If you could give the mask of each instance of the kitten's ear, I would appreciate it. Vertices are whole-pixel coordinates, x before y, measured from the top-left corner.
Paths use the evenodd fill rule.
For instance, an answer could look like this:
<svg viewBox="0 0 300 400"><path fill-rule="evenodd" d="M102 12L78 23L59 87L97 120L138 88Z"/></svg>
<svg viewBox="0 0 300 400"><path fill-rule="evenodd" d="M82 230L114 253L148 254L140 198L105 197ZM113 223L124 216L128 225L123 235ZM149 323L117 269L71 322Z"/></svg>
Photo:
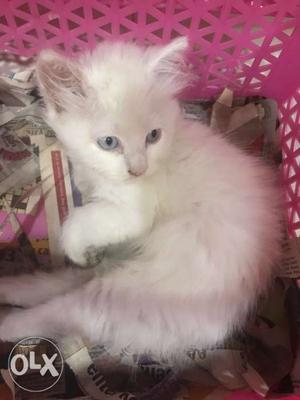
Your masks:
<svg viewBox="0 0 300 400"><path fill-rule="evenodd" d="M187 86L191 79L191 75L184 68L184 54L188 48L188 41L186 37L181 37L172 41L168 44L162 47L154 47L150 55L149 66L151 74L152 73L160 80L162 84L168 87L174 94Z"/></svg>
<svg viewBox="0 0 300 400"><path fill-rule="evenodd" d="M47 107L53 109L59 113L75 107L81 103L82 103L82 99L85 95L84 92L82 71L77 63L51 50L46 50L41 52L36 63L36 74L39 86Z"/></svg>

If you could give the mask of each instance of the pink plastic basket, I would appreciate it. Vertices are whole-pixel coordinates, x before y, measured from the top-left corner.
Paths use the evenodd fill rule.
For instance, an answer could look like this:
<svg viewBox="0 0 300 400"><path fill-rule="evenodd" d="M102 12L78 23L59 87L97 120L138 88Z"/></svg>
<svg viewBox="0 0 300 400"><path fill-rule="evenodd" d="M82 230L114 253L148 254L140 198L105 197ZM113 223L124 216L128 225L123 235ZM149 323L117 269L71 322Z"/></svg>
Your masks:
<svg viewBox="0 0 300 400"><path fill-rule="evenodd" d="M283 181L286 191L289 231L292 236L300 235L300 130L300 4L300 0L171 0L164 1L146 0L0 0L0 47L5 53L23 56L33 56L46 47L58 48L69 54L88 48L93 48L100 40L111 39L135 40L140 43L163 43L182 34L188 36L191 44L190 59L199 75L199 83L189 94L194 97L205 97L215 94L225 86L232 87L239 95L257 93L274 98L279 104L281 125L280 131L283 154Z"/></svg>
<svg viewBox="0 0 300 400"><path fill-rule="evenodd" d="M99 41L109 39L135 40L139 43L164 43L177 36L186 35L190 41L190 59L199 76L199 83L189 94L193 97L207 97L216 94L226 86L232 88L238 95L259 94L274 98L278 102L281 122L280 133L283 155L282 175L286 193L286 203L288 212L289 232L292 236L300 236L300 0L168 0L164 1L152 0L0 0L0 48L2 52L2 59L11 59L12 54L20 56L33 56L46 47L51 47L63 50L69 55L86 48L93 48Z"/></svg>

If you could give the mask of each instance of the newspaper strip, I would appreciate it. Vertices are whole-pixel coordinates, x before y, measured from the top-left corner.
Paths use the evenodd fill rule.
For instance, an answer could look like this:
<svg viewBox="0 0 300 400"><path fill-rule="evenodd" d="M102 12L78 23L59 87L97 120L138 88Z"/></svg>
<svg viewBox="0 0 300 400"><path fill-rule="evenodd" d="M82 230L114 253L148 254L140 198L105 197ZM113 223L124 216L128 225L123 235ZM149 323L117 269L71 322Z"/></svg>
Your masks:
<svg viewBox="0 0 300 400"><path fill-rule="evenodd" d="M8 191L11 187L15 187L21 180L23 184L31 183L38 174L38 157L34 150L34 148L30 143L26 143L26 141L19 138L12 132L1 126L0 131L0 194Z"/></svg>
<svg viewBox="0 0 300 400"><path fill-rule="evenodd" d="M32 109L32 104L37 100L36 88L36 84L32 78L33 74L31 70L8 74L10 75L3 76L5 75L0 76L0 102L2 103L0 106L0 125L4 124L16 117L20 113L27 112ZM37 109L35 105L33 109Z"/></svg>
<svg viewBox="0 0 300 400"><path fill-rule="evenodd" d="M130 400L137 399L159 400L165 398L172 393L172 399L174 393L177 392L177 379L169 365L158 362L154 360L148 355L140 355L137 357L125 349L120 354L114 355L110 353L109 349L101 345L97 345L91 346L78 337L74 338L66 338L61 344L61 348L63 352L65 360L74 372L83 391L87 394L98 400L119 400L126 399Z"/></svg>
<svg viewBox="0 0 300 400"><path fill-rule="evenodd" d="M276 136L277 110L277 104L271 100L260 98L233 98L233 90L225 89L216 101L212 101L204 100L182 101L181 104L185 118L199 120L205 123L218 133L224 135L227 139L241 148L252 151L251 147L259 138L263 138L266 130L273 144ZM266 142L266 146L270 143Z"/></svg>
<svg viewBox="0 0 300 400"><path fill-rule="evenodd" d="M265 116L265 111L261 102L257 103L251 102L250 103L237 106L234 105L233 91L229 89L225 89L223 91L212 107L212 111L210 125L215 131L220 133L227 137L231 142L244 149L248 149L250 145L256 141L259 137L263 137L264 133L264 128L262 122Z"/></svg>
<svg viewBox="0 0 300 400"><path fill-rule="evenodd" d="M43 120L41 114L41 103L37 102L28 108L20 108L19 113L13 115L13 119L0 128L0 194L7 192L12 189L16 190L26 185L36 183L36 180L39 176L39 156L37 146L41 144L36 142L36 137L41 136L46 137L47 144L55 142L55 135L53 131Z"/></svg>
<svg viewBox="0 0 300 400"><path fill-rule="evenodd" d="M68 214L74 207L68 162L59 143L56 142L49 146L43 145L44 150L40 152L40 170L41 174L43 191L45 200L45 209L47 217L49 246L52 263L55 265L62 265L65 263L63 249L61 248L60 239L61 225Z"/></svg>
<svg viewBox="0 0 300 400"><path fill-rule="evenodd" d="M26 114L24 111L18 115L4 125L7 130L12 132L19 137L30 137L38 135L43 135L47 137L55 137L55 133L45 122L42 117L41 102L37 102L32 106L32 110L27 109Z"/></svg>
<svg viewBox="0 0 300 400"><path fill-rule="evenodd" d="M246 356L245 352L240 350L224 349L205 350L193 349L188 352L188 356L196 363L196 365L206 369L214 376L217 381L221 383L227 388L231 390L242 388L246 386L245 381L242 375L245 370L246 360Z"/></svg>
<svg viewBox="0 0 300 400"><path fill-rule="evenodd" d="M21 226L16 216L12 211L8 215L8 221L10 224L13 232L18 243L18 247L14 249L12 247L6 246L3 248L0 247L1 275L11 275L21 270L25 272L29 273L35 270L38 266L38 260L31 244L27 237L23 231ZM1 242L1 235L0 237L0 244Z"/></svg>
<svg viewBox="0 0 300 400"><path fill-rule="evenodd" d="M283 245L283 257L280 265L279 276L283 277L292 278L300 278L300 238L285 238Z"/></svg>
<svg viewBox="0 0 300 400"><path fill-rule="evenodd" d="M17 237L21 232L22 230L19 222L14 212L12 212L6 200L4 199L2 200L3 204L3 209L9 213L7 218L11 225L12 230ZM0 227L0 229L0 238L2 231Z"/></svg>
<svg viewBox="0 0 300 400"><path fill-rule="evenodd" d="M138 400L133 394L126 392L119 392L112 390L106 378L103 373L99 372L91 357L87 348L80 338L66 341L63 346L63 349L66 363L71 367L77 378L80 385L86 394L97 400Z"/></svg>

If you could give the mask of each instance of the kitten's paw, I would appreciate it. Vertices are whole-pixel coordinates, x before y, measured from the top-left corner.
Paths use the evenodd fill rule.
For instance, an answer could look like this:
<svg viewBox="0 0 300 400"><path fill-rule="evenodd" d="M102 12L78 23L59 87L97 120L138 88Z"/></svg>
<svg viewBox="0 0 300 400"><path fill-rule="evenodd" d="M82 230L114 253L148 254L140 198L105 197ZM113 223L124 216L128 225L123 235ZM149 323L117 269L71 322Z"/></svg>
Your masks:
<svg viewBox="0 0 300 400"><path fill-rule="evenodd" d="M95 267L100 264L104 256L104 249L100 249L93 246L89 246L86 250L85 254L86 266L91 268Z"/></svg>
<svg viewBox="0 0 300 400"><path fill-rule="evenodd" d="M85 229L93 229L89 226L87 226L86 221L83 225L82 216L79 212L68 219L66 221L63 226L62 231L62 246L65 253L71 261L83 267L93 267L99 264L103 257L103 250L91 245L88 239L88 235Z"/></svg>
<svg viewBox="0 0 300 400"><path fill-rule="evenodd" d="M80 221L77 221L76 215L74 215L67 219L64 224L62 228L62 234L61 238L62 246L63 250L68 258L69 258L75 263L81 265L85 265L85 255L86 247L84 241L84 232L83 234L84 226L80 225Z"/></svg>

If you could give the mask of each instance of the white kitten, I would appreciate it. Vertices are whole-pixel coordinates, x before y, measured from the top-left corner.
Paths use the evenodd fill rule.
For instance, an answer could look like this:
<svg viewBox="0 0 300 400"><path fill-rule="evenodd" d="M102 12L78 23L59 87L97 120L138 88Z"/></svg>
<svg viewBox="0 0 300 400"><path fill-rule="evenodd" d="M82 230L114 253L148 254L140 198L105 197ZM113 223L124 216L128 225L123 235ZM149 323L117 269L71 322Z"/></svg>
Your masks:
<svg viewBox="0 0 300 400"><path fill-rule="evenodd" d="M93 271L96 275L105 269L106 273L81 283L86 271L63 271L58 275L36 275L22 279L3 278L0 282L0 296L7 302L33 307L5 317L0 327L0 338L13 339L27 335L58 336L76 332L92 340L108 344L116 350L129 345L137 352L151 350L155 353L177 354L193 345L200 347L212 346L221 341L235 328L241 326L259 294L267 288L275 261L279 258L280 226L280 198L273 173L257 159L248 156L202 124L184 120L175 97L190 79L181 69L182 53L187 47L187 41L181 38L164 47L153 47L146 50L131 44L101 44L94 53L75 63L47 50L40 57L36 66L39 83L47 105L46 118L65 147L75 169L76 183L89 199L88 203L72 212L63 227L62 242L67 255L77 263L84 264L87 249L91 246L101 248L120 243L139 243L141 250L133 259L115 261L105 256L100 266Z"/></svg>

